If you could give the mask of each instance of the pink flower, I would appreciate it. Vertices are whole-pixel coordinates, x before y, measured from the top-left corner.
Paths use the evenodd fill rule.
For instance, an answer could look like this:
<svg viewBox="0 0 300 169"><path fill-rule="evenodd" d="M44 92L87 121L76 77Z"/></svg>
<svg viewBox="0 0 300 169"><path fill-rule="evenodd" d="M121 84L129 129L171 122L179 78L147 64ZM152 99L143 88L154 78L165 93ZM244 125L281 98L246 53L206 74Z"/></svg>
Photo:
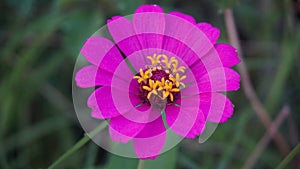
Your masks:
<svg viewBox="0 0 300 169"><path fill-rule="evenodd" d="M143 5L137 9L131 20L117 15L108 21L107 28L112 38L95 35L89 38L85 43L81 53L91 65L84 67L78 71L75 78L77 86L83 88L98 87L91 95L88 100L88 105L92 110L92 117L99 119L109 119L109 132L112 140L124 143L132 140L135 152L140 159L153 159L162 152L166 139L166 128L185 138L194 138L200 135L204 130L206 121L218 123L227 121L233 114L233 103L222 93L239 89L240 76L230 67L239 63L236 50L228 44L216 44L221 31L207 23L196 23L193 17L177 12L164 13L160 7L155 5Z"/></svg>

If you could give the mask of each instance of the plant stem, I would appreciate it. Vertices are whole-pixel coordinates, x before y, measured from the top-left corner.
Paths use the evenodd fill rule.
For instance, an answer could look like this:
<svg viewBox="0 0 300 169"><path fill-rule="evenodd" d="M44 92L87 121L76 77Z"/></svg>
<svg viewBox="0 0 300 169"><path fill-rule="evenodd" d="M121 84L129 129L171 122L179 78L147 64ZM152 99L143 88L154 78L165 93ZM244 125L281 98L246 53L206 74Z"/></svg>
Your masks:
<svg viewBox="0 0 300 169"><path fill-rule="evenodd" d="M284 159L285 160L282 160L280 164L275 168L277 169L284 169L287 165L300 151L300 141L296 146Z"/></svg>
<svg viewBox="0 0 300 169"><path fill-rule="evenodd" d="M61 156L54 162L48 167L48 169L52 169L56 168L59 164L73 154L86 144L87 142L103 129L107 126L108 123L106 122L102 122L101 124L92 131L89 133L88 133L80 140L71 148Z"/></svg>
<svg viewBox="0 0 300 169"><path fill-rule="evenodd" d="M140 159L138 164L137 169L144 169L144 160L142 160Z"/></svg>

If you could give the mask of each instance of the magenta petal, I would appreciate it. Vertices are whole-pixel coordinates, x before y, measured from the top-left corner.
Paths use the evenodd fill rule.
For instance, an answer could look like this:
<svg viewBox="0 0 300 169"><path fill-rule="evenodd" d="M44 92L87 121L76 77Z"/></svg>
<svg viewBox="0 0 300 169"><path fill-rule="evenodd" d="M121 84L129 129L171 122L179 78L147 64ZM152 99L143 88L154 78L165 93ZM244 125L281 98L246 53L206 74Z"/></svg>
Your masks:
<svg viewBox="0 0 300 169"><path fill-rule="evenodd" d="M97 67L93 65L91 65L89 66L84 67L77 72L75 77L76 85L82 88L86 88L96 86L99 84L96 84L95 79L96 81Z"/></svg>
<svg viewBox="0 0 300 169"><path fill-rule="evenodd" d="M111 118L109 125L109 131L110 135L114 141L118 141L123 143L127 143L128 141L132 139L145 127L145 123L138 123L131 121L126 118L122 116L118 116L118 117Z"/></svg>
<svg viewBox="0 0 300 169"><path fill-rule="evenodd" d="M142 49L139 41L137 37L135 36L136 34L134 30L133 25L131 21L124 17L113 17L111 21L110 19L107 25L110 33L116 43L122 51L123 52L128 56L134 52Z"/></svg>
<svg viewBox="0 0 300 169"><path fill-rule="evenodd" d="M165 23L166 21L165 27L166 25L165 31L165 35L174 39L178 40L184 44L187 44L188 40L184 40L189 37L187 37L192 31L197 29L197 27L195 26L189 21L181 17L176 16L172 14L167 14L165 17ZM201 33L200 29L199 32Z"/></svg>
<svg viewBox="0 0 300 169"><path fill-rule="evenodd" d="M158 135L162 133L165 133L166 131L162 118L162 116L157 117L155 120L154 120L150 122L146 123L146 125L142 131L135 137L137 138L145 138L152 137Z"/></svg>
<svg viewBox="0 0 300 169"><path fill-rule="evenodd" d="M200 109L197 115L197 117L194 123L194 124L187 135L184 137L189 138L194 138L198 136L204 131L205 127L205 119L202 111Z"/></svg>
<svg viewBox="0 0 300 169"><path fill-rule="evenodd" d="M124 117L131 121L139 123L147 123L152 121L158 118L161 114L159 110L151 107L150 105L146 104L140 104L143 102L139 95L140 89L140 85L135 78L133 80L131 76L130 83L125 83L119 80L117 81L113 81L114 86L121 84L124 84L119 87L123 86L123 90L128 88L128 92L121 92L118 90L113 90L112 93L112 97L114 101L114 103L116 107L119 112L124 110L123 105L127 105L126 108L128 111L122 114Z"/></svg>
<svg viewBox="0 0 300 169"><path fill-rule="evenodd" d="M124 17L113 17L110 21L109 19L107 24L108 28L108 29L115 42L117 43L125 39L134 35L135 35L135 31L134 33L132 22L128 19Z"/></svg>
<svg viewBox="0 0 300 169"><path fill-rule="evenodd" d="M116 109L114 105L113 101L111 97L111 88L109 87L102 87L97 89L90 95L90 96L88 99L88 105L91 109L92 107L92 117L100 119L103 119L115 117L120 115L120 114Z"/></svg>
<svg viewBox="0 0 300 169"><path fill-rule="evenodd" d="M171 105L166 108L166 120L168 125L170 126L171 130L185 138L194 138L198 136L203 132L205 125L205 119L203 114L199 109L196 115L195 113L196 109L186 109L182 108L181 112L178 106ZM196 117L192 117L195 119L190 118L189 115L191 113L195 114ZM179 113L184 114L188 117L182 118L184 117L180 117ZM185 118L189 118L190 119L185 119Z"/></svg>
<svg viewBox="0 0 300 169"><path fill-rule="evenodd" d="M203 31L210 41L214 44L216 43L218 39L220 34L220 30L219 29L214 27L210 24L209 23L201 22L202 23L198 23L197 25L200 30Z"/></svg>
<svg viewBox="0 0 300 169"><path fill-rule="evenodd" d="M115 45L104 57L101 61L100 65L98 66L102 69L108 72L114 73L116 69L119 65L124 59L122 55L120 53L117 47Z"/></svg>
<svg viewBox="0 0 300 169"><path fill-rule="evenodd" d="M96 86L108 86L111 84L112 76L114 76L110 73L103 70L102 70L96 66L92 65L90 65L84 67L77 72L75 77L76 85L82 88L86 88Z"/></svg>
<svg viewBox="0 0 300 169"><path fill-rule="evenodd" d="M136 79L132 79L130 82L129 87L129 98L130 102L134 105L139 105L141 103L141 99L136 99L136 95L140 92L140 85L137 81Z"/></svg>
<svg viewBox="0 0 300 169"><path fill-rule="evenodd" d="M230 45L226 44L216 44L215 47L219 55L221 61L225 67L230 67L235 65L239 63L240 61L241 60L237 57L238 55L238 54L235 48Z"/></svg>
<svg viewBox="0 0 300 169"><path fill-rule="evenodd" d="M132 98L130 99L139 100L139 97L137 96L132 95L128 94L128 90L127 92L114 88L109 87L111 86L105 86L99 88L92 93L88 100L88 106L93 109L92 112L92 117L97 118L103 119L110 118L118 116L127 112L135 106L135 105L125 103L125 102L116 104L119 107L116 107L115 101L112 96L112 90L114 90L114 92L118 92L120 98L127 98L127 96L132 96Z"/></svg>
<svg viewBox="0 0 300 169"><path fill-rule="evenodd" d="M91 116L94 118L100 119L104 119L106 117L104 117L99 109L99 108L96 97L95 93L96 93L98 89L92 93L89 97L87 102L88 106L88 107L92 108Z"/></svg>
<svg viewBox="0 0 300 169"><path fill-rule="evenodd" d="M158 118L154 121L146 124L146 125L142 131L138 134L136 138L133 139L134 148L136 153L139 158L144 159L155 159L161 152L165 142L166 138L166 131L161 117L159 118Z"/></svg>
<svg viewBox="0 0 300 169"><path fill-rule="evenodd" d="M201 77L203 72L208 72L216 68L223 67L223 65L221 61L218 53L213 46L212 50L211 50L199 59L192 65L190 66L190 70L191 68L193 72L196 72L195 75L198 79L199 78ZM201 75L198 73L200 70L201 74Z"/></svg>
<svg viewBox="0 0 300 169"><path fill-rule="evenodd" d="M176 102L180 102L180 106L171 105L167 106L165 110L166 114L166 121L171 130L178 134L179 135L186 138L193 138L199 135L200 135L204 128L205 123L205 119L202 112L200 111L199 106L199 97L197 96L193 96L195 97L183 98L179 101Z"/></svg>
<svg viewBox="0 0 300 169"><path fill-rule="evenodd" d="M163 49L167 50L174 53L176 55L186 62L187 65L191 65L198 60L207 54L213 47L213 45L203 32L194 24L181 17L176 16L168 13L165 17L166 26L164 34L165 34L165 37L163 45Z"/></svg>
<svg viewBox="0 0 300 169"><path fill-rule="evenodd" d="M232 116L233 112L234 105L231 102L225 95L218 93L202 93L204 94L200 94L201 101L200 103L200 107L201 111L203 111L205 117L208 121L217 123L224 122L225 122Z"/></svg>
<svg viewBox="0 0 300 169"><path fill-rule="evenodd" d="M240 88L240 75L232 69L224 67L220 67L211 70L205 75L198 79L197 78L198 83L198 87L200 91L200 93L212 92L231 91L236 90Z"/></svg>
<svg viewBox="0 0 300 169"><path fill-rule="evenodd" d="M159 110L155 108L148 106L150 105L144 104L143 105L136 107L138 108L133 108L128 112L123 114L123 116L129 120L134 121L132 122L143 123L150 123L157 119L157 118L161 117L161 114Z"/></svg>
<svg viewBox="0 0 300 169"><path fill-rule="evenodd" d="M163 12L159 6L153 5L144 5L137 9L136 13L133 16L133 25L135 32L137 35L139 41L143 49L152 48L157 48L157 53L159 53L162 46L164 30L165 30L165 17ZM150 37L146 34L151 34L151 36Z"/></svg>
<svg viewBox="0 0 300 169"><path fill-rule="evenodd" d="M183 13L174 11L175 12L171 12L168 14L172 15L177 16L183 19L184 19L189 22L193 24L197 24L196 23L195 19L191 16Z"/></svg>
<svg viewBox="0 0 300 169"><path fill-rule="evenodd" d="M112 65L114 66L117 65L113 63L120 63L118 62L122 61L122 56L117 49L113 43L109 40L105 38L97 36L92 36L86 41L82 49L81 50L81 54L91 63L97 66L99 66L102 61L103 58L105 57L110 59L111 66ZM105 70L109 70L110 69L105 69L106 68L105 65L107 63L104 63L104 68Z"/></svg>
<svg viewBox="0 0 300 169"><path fill-rule="evenodd" d="M164 14L160 7L155 5L144 5L137 9L136 13L133 16L133 24L136 34L150 33L154 33L163 35L165 27L165 19Z"/></svg>
<svg viewBox="0 0 300 169"><path fill-rule="evenodd" d="M154 160L161 152L163 148L166 138L166 133L162 133L153 137L145 138L136 138L133 140L134 148L135 151L138 157L144 160L149 159Z"/></svg>
<svg viewBox="0 0 300 169"><path fill-rule="evenodd" d="M177 56L184 61L187 65L191 65L198 60L199 60L199 56L197 56L195 52L185 44L179 40L175 39L171 37L166 36L164 37L163 48L165 50L171 52Z"/></svg>
<svg viewBox="0 0 300 169"><path fill-rule="evenodd" d="M143 5L138 8L135 12L136 13L150 12L154 12L163 13L163 10L160 6L151 4L146 4L148 5Z"/></svg>

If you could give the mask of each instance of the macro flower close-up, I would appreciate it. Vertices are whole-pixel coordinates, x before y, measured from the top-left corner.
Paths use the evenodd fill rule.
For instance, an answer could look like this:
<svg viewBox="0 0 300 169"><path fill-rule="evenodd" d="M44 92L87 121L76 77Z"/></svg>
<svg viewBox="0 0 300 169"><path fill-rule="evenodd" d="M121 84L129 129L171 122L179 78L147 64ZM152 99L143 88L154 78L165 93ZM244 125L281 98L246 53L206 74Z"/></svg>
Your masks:
<svg viewBox="0 0 300 169"><path fill-rule="evenodd" d="M216 1L204 0L55 0L49 1L27 0L2 0L0 4L0 70L0 169L177 169L300 169L300 74L300 0L220 0Z"/></svg>
<svg viewBox="0 0 300 169"><path fill-rule="evenodd" d="M82 88L89 88L94 87L95 89L89 97L87 103L92 110L91 115L95 119L109 120L109 134L113 141L125 143L132 141L136 155L141 159L154 159L161 153L167 138L166 130L170 130L183 138L197 138L206 128L206 122L221 123L226 122L233 114L234 105L224 94L224 92L239 90L240 76L231 67L239 63L236 49L227 44L217 43L220 33L219 29L206 22L197 23L193 17L179 12L164 13L161 7L154 5L143 5L138 8L131 18L119 16L114 16L106 22L110 37L105 37L95 34L85 41L81 53L90 64L80 69L75 75L76 85Z"/></svg>

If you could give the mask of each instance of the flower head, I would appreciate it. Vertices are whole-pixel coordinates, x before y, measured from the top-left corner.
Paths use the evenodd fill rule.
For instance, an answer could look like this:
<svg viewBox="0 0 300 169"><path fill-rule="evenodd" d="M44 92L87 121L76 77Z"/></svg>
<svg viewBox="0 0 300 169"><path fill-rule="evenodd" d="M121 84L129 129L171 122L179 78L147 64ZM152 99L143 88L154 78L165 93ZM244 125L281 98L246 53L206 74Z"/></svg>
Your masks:
<svg viewBox="0 0 300 169"><path fill-rule="evenodd" d="M96 35L89 38L82 47L81 54L92 64L84 67L77 72L75 79L78 86L84 88L99 86L88 99L88 105L92 110L92 117L99 119L109 119L109 134L114 141L125 143L132 141L137 157L143 159L154 158L161 153L166 141L166 131L170 130L183 138L194 138L198 136L204 131L206 121L218 123L227 121L233 114L233 105L227 97L220 93L239 89L240 76L230 67L239 63L236 50L228 44L215 44L221 31L207 23L198 23L190 16L177 12L164 13L158 5L143 5L137 9L132 19L117 16L108 21L107 28L112 39Z"/></svg>

